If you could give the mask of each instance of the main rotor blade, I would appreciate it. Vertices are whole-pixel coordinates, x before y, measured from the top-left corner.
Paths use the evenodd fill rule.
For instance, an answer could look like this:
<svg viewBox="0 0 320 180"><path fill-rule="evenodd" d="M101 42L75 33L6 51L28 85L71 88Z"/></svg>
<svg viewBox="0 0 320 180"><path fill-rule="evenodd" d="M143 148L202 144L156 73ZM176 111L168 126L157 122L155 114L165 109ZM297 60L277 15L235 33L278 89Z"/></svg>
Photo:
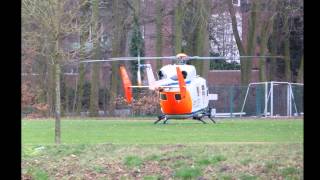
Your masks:
<svg viewBox="0 0 320 180"><path fill-rule="evenodd" d="M162 57L140 57L140 60L150 60L165 59L176 59L176 56L164 56ZM121 60L138 60L138 57L117 57L115 58L110 58L108 59L116 61Z"/></svg>
<svg viewBox="0 0 320 180"><path fill-rule="evenodd" d="M239 59L244 58L284 58L284 56L240 56L236 58L241 58Z"/></svg>
<svg viewBox="0 0 320 180"><path fill-rule="evenodd" d="M190 56L191 57L186 57L186 60L233 60L248 59L249 61L249 58L284 58L284 56L245 56L229 57L225 56L211 57ZM80 63L84 63L101 62L105 62L124 61L137 61L138 59L138 57L117 57L115 58L111 58L103 60L88 60L80 61ZM175 56L165 56L163 57L140 57L140 60L155 60L168 59L172 59L177 60L177 57Z"/></svg>
<svg viewBox="0 0 320 180"><path fill-rule="evenodd" d="M187 58L191 60L192 59L207 60L219 60L226 59L228 58L224 56L214 57L203 57L195 56L191 56Z"/></svg>
<svg viewBox="0 0 320 180"><path fill-rule="evenodd" d="M78 63L85 63L102 62L106 62L123 61L137 61L138 59L138 57L118 57L116 58L111 58L103 60L94 60L96 59L88 60L81 61ZM176 57L174 56L167 56L163 57L140 57L140 60L155 60L160 59L158 60L163 59L176 59Z"/></svg>
<svg viewBox="0 0 320 180"><path fill-rule="evenodd" d="M78 62L80 63L84 63L99 62L107 62L122 61L131 61L129 60L117 60L107 59L105 60L86 60ZM131 59L134 60L136 59Z"/></svg>
<svg viewBox="0 0 320 180"><path fill-rule="evenodd" d="M202 57L196 56L192 56L187 58L190 60L194 59L199 60L235 60L246 59L251 60L248 58L284 58L284 56L244 56L230 57L226 56L210 57Z"/></svg>

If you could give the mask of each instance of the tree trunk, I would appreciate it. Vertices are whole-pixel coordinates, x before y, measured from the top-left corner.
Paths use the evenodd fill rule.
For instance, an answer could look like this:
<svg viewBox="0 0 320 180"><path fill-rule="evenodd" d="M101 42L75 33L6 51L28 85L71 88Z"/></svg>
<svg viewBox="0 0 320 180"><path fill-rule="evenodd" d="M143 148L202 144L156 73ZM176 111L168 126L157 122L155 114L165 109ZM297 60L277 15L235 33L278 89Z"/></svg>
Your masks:
<svg viewBox="0 0 320 180"><path fill-rule="evenodd" d="M82 109L82 101L84 90L84 79L85 73L84 64L82 63L80 63L79 68L79 78L77 94L77 107L76 105L77 109L76 111L78 116L79 114L80 116Z"/></svg>
<svg viewBox="0 0 320 180"><path fill-rule="evenodd" d="M275 12L277 12L277 14L274 19L271 27L272 29L270 44L270 52L272 56L274 56L278 55L279 44L280 38L280 34L281 34L279 26L280 22L279 21L279 17L280 5L282 1L275 1ZM277 63L277 58L271 58L270 64L268 68L269 70L268 77L268 81L272 81L276 80L278 72Z"/></svg>
<svg viewBox="0 0 320 180"><path fill-rule="evenodd" d="M126 42L126 33L124 25L124 15L125 17L127 11L127 7L122 4L124 2L116 0L113 0L112 6L113 22L113 33L112 38L113 36L112 43L112 57L116 57L121 56L124 52L123 50L124 42ZM115 115L116 102L116 98L118 90L119 78L119 69L118 62L112 62L112 67L111 82L109 94L110 101L109 107L109 111L111 115Z"/></svg>
<svg viewBox="0 0 320 180"><path fill-rule="evenodd" d="M94 117L94 116L98 116L99 110L99 79L100 81L99 74L99 65L98 63L94 63L93 65L92 63L91 82L90 101L89 112L89 116ZM97 33L99 26L99 0L94 0L92 3L92 8L93 36L93 45L94 57L95 59L99 59L99 50L100 52L99 43L99 36L98 38Z"/></svg>
<svg viewBox="0 0 320 180"><path fill-rule="evenodd" d="M290 55L290 44L289 39L286 39L284 43L284 53L285 69L285 78L287 82L291 82L291 64L290 60L291 62Z"/></svg>
<svg viewBox="0 0 320 180"><path fill-rule="evenodd" d="M211 14L210 9L210 5L207 0L201 0L196 2L198 2L198 15L200 18L198 26L200 28L195 32L196 34L196 42L195 46L196 50L196 55L203 56L209 56L209 37L207 29L208 24L209 14ZM198 61L198 65L199 73L202 77L207 78L209 69L209 61Z"/></svg>
<svg viewBox="0 0 320 180"><path fill-rule="evenodd" d="M276 24L276 29L273 31L271 39L271 50L270 48L271 54L272 56L276 56L277 52L278 44L277 46L278 40L278 31L277 26ZM268 81L272 81L276 80L277 69L276 64L277 66L276 60L278 59L274 58L271 58L271 60L269 68L269 74Z"/></svg>
<svg viewBox="0 0 320 180"><path fill-rule="evenodd" d="M268 20L262 25L260 39L261 37L261 41L259 45L260 47L260 56L264 56L266 52L265 51L267 50L267 46L268 40L270 36L270 30L273 25L273 18L269 20ZM263 82L267 81L266 64L266 59L264 58L260 58L259 61L259 79L262 83Z"/></svg>
<svg viewBox="0 0 320 180"><path fill-rule="evenodd" d="M286 15L284 26L284 32L286 33L284 41L284 54L285 70L285 79L287 82L291 82L291 68L290 47L290 40L289 23L289 18L287 16L288 16L286 13Z"/></svg>
<svg viewBox="0 0 320 180"><path fill-rule="evenodd" d="M118 82L118 62L112 62L112 68L111 81L109 95L110 99L109 100L109 111L110 115L114 116L115 115L116 101L117 92Z"/></svg>
<svg viewBox="0 0 320 180"><path fill-rule="evenodd" d="M55 64L55 93L56 97L55 110L55 142L56 144L60 144L61 142L61 128L60 111L61 104L60 101L61 97L60 96L60 68L59 64Z"/></svg>
<svg viewBox="0 0 320 180"><path fill-rule="evenodd" d="M233 5L232 0L227 0L228 9L230 14L232 26L233 33L235 38L236 42L239 52L240 56L246 55L245 54L245 50L243 44L241 40L237 26L237 22L235 12Z"/></svg>
<svg viewBox="0 0 320 180"><path fill-rule="evenodd" d="M79 76L77 88L77 98L76 113L77 115L81 115L82 107L82 102L84 90L85 74L85 67L83 63L79 63ZM80 28L81 26L80 33L80 49L79 54L80 62L85 59L85 44L88 38L88 31L84 26L85 23L86 25L86 21L85 17L87 16L81 16L80 19ZM91 6L86 3L83 2L86 0L84 0L79 1L83 4L84 4L81 8L81 12L86 13L89 11L89 7Z"/></svg>
<svg viewBox="0 0 320 180"><path fill-rule="evenodd" d="M299 83L303 83L304 82L304 78L303 73L304 75L304 58L303 55L301 60L299 69L298 74L298 78L297 78Z"/></svg>
<svg viewBox="0 0 320 180"><path fill-rule="evenodd" d="M91 81L90 98L89 112L89 116L94 117L98 116L99 106L98 107L99 95L99 65L98 63L94 63L93 65L92 63Z"/></svg>
<svg viewBox="0 0 320 180"><path fill-rule="evenodd" d="M252 7L249 20L249 24L247 46L247 51L246 51L248 56L254 56L255 54L256 36L256 28L257 12L258 8L257 7L257 1L252 1ZM252 65L253 58L249 58L244 61L245 63L245 70L243 75L244 75L242 84L246 85L250 83L251 79L251 75Z"/></svg>
<svg viewBox="0 0 320 180"><path fill-rule="evenodd" d="M62 99L61 100L61 117L64 117L66 112L67 100L67 91L65 79L66 77L62 74L61 73L60 78L61 86L60 84L61 89L61 93L60 91Z"/></svg>
<svg viewBox="0 0 320 180"><path fill-rule="evenodd" d="M74 92L73 97L72 101L73 99L72 106L72 115L74 115L76 106L77 99L78 89L78 77L75 77L75 85L74 90L75 88Z"/></svg>
<svg viewBox="0 0 320 180"><path fill-rule="evenodd" d="M162 10L163 9L161 0L156 0L156 5L155 10L156 8L156 46L155 44L156 52L156 56L162 56L162 50L163 40L162 29L163 25ZM159 70L161 68L162 64L162 60L157 60L159 61L156 61L157 70Z"/></svg>
<svg viewBox="0 0 320 180"><path fill-rule="evenodd" d="M49 76L48 81L48 101L50 110L49 111L49 116L51 116L51 117L55 115L55 102L56 104L55 97L56 95L55 90L55 83L56 83L55 79L56 69L55 65L49 64L49 68L48 75Z"/></svg>
<svg viewBox="0 0 320 180"><path fill-rule="evenodd" d="M175 20L174 23L175 24L174 29L175 34L174 35L174 42L175 44L174 53L177 54L182 52L182 31L183 13L183 9L182 5L183 5L181 0L179 0L177 6L174 11L175 12L174 15Z"/></svg>
<svg viewBox="0 0 320 180"><path fill-rule="evenodd" d="M236 43L239 51L240 56L244 56L246 53L243 44L241 40L237 26L237 21L234 8L233 5L232 0L227 0L227 3L229 12L231 19L233 34L235 38ZM240 59L241 80L241 84L245 84L245 75L247 71L247 67L246 60L242 59Z"/></svg>

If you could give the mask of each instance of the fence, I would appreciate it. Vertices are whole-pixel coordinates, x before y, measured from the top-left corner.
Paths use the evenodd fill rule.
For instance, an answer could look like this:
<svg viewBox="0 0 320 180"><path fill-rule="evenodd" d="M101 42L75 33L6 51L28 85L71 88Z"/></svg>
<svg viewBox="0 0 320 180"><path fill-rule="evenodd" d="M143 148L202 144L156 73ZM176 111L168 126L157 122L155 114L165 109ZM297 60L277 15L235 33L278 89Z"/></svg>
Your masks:
<svg viewBox="0 0 320 180"><path fill-rule="evenodd" d="M303 85L299 84L295 84L274 82L268 82L266 87L265 83L253 83L248 86L232 85L219 85L209 86L209 94L218 94L218 100L210 101L209 106L215 108L217 117L220 115L231 117L243 114L243 116L275 116L302 115L304 111L303 102ZM152 116L161 114L158 94L147 89L140 89L138 90L134 90L133 95L134 99L132 105L126 105L120 89L119 96L116 100L116 105L115 116ZM62 99L68 97L67 101L63 100L62 102L63 115L68 116L79 116L79 113L75 113L75 94L73 89L69 89L67 97L62 94ZM109 99L106 95L106 91L102 89L99 94L99 116L110 116L108 109L110 105ZM89 95L83 99L82 105L81 116L87 116L88 114ZM32 111L31 107L23 111L23 115L26 115ZM84 94L88 94L90 86L88 86L85 90Z"/></svg>

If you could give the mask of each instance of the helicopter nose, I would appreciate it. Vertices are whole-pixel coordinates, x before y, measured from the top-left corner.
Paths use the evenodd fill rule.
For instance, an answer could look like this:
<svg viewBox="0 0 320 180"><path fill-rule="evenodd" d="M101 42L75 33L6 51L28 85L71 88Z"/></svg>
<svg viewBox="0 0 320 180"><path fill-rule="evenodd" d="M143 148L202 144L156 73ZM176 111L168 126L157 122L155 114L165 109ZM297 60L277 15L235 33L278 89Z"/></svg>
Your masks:
<svg viewBox="0 0 320 180"><path fill-rule="evenodd" d="M191 97L188 91L186 91L186 94L184 98L182 98L180 92L178 91L176 92L161 92L160 95L160 105L162 110L164 114L172 115L185 114L190 114L192 111L192 104Z"/></svg>

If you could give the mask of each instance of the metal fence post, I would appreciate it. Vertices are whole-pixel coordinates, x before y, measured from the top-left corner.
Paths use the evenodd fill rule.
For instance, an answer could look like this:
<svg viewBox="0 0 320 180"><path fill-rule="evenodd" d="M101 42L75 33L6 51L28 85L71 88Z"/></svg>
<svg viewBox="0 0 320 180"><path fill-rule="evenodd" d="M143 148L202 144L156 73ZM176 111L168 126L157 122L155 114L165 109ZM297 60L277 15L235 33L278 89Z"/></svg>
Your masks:
<svg viewBox="0 0 320 180"><path fill-rule="evenodd" d="M246 94L244 100L241 110L241 115L243 112L244 108L248 94L251 83L250 83L247 88ZM242 115L239 116L242 117Z"/></svg>
<svg viewBox="0 0 320 180"><path fill-rule="evenodd" d="M260 105L261 101L261 86L257 85L256 90L256 116L260 116L261 112L261 103Z"/></svg>
<svg viewBox="0 0 320 180"><path fill-rule="evenodd" d="M290 89L290 85L288 82L287 89L287 116L290 117L291 115L290 111L291 105L290 101L291 97Z"/></svg>
<svg viewBox="0 0 320 180"><path fill-rule="evenodd" d="M270 112L270 116L273 117L273 81L271 81L271 85L270 89L271 93L271 102L270 106L271 108Z"/></svg>
<svg viewBox="0 0 320 180"><path fill-rule="evenodd" d="M265 100L264 111L265 117L267 117L267 113L268 103L268 82L265 82Z"/></svg>

